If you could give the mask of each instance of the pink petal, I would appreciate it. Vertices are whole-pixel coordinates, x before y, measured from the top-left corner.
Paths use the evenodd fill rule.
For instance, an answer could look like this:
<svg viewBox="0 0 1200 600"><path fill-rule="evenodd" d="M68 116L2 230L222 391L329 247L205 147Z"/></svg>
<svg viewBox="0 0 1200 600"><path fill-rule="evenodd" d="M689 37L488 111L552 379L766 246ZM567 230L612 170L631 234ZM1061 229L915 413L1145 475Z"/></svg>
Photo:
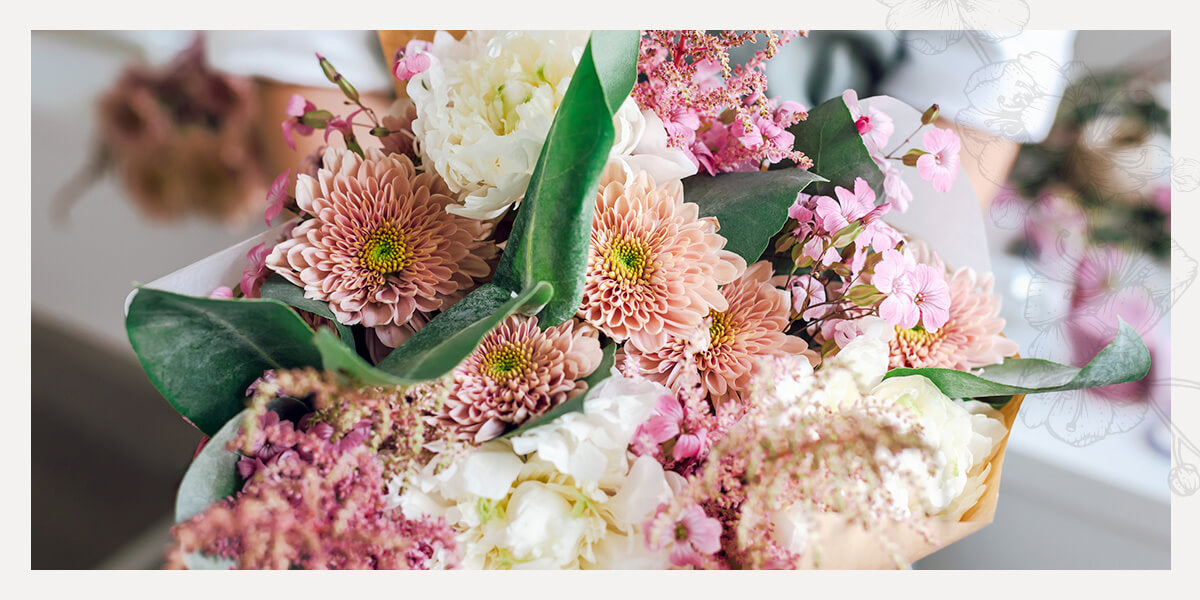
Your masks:
<svg viewBox="0 0 1200 600"><path fill-rule="evenodd" d="M278 175L270 187L266 196L267 202L267 207L264 212L264 219L269 227L272 220L280 214L287 199L286 190L287 183L292 170L288 169Z"/></svg>

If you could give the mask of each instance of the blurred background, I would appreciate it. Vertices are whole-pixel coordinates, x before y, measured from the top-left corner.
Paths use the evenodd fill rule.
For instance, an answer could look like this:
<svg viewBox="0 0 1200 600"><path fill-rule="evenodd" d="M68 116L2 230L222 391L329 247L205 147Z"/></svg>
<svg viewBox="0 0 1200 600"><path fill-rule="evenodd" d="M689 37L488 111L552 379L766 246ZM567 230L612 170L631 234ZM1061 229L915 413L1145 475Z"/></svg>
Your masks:
<svg viewBox="0 0 1200 600"><path fill-rule="evenodd" d="M1170 190L1200 186L1200 164L1170 156L1170 33L1161 31L973 32L952 25L943 31L814 32L790 45L770 64L771 93L811 105L854 87L861 97L887 93L922 109L938 101L944 121L962 136L964 166L980 196L998 294L1003 294L1007 334L1019 343L1023 355L1081 364L1113 336L1118 313L1145 337L1157 366L1146 381L1092 392L1028 397L1010 438L995 524L917 563L917 568L1170 568L1170 495L1196 492L1196 446L1169 425L1171 391L1185 395L1200 385L1170 375L1169 309L1196 275L1196 260L1170 238ZM145 378L124 334L122 303L135 282L148 282L262 231L265 190L277 173L298 163L318 136L289 149L278 134L286 99L297 90L323 107L340 101L340 93L327 85L311 53L320 50L382 111L394 93L375 32L56 32L32 34L33 223L32 358L32 568L158 568L172 521L174 492L202 435L179 418Z"/></svg>

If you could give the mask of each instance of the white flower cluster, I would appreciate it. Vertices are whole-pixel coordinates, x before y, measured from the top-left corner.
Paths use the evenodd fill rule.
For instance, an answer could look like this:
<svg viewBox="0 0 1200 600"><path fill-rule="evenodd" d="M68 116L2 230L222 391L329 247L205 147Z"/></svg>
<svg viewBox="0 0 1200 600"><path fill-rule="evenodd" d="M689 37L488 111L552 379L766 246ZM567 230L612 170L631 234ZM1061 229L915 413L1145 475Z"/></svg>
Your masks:
<svg viewBox="0 0 1200 600"><path fill-rule="evenodd" d="M638 427L650 416L658 399L670 390L649 381L626 378L615 373L588 393L583 412L570 413L516 437L486 442L469 456L436 475L425 473L396 501L406 514L441 516L458 529L465 568L630 568L658 569L670 566L668 555L646 550L641 525L683 485L682 476L664 471L658 462L646 456L632 460L627 448Z"/></svg>
<svg viewBox="0 0 1200 600"><path fill-rule="evenodd" d="M459 196L459 205L448 206L448 212L485 220L499 216L522 199L557 110L562 101L589 37L589 31L517 31L491 32L471 31L459 42L446 32L438 32L429 51L430 67L411 78L406 88L418 112L412 126L425 167L434 169ZM616 132L612 155L633 158L638 167L651 171L658 181L695 174L696 168L680 150L666 147L666 134L661 122L651 113L640 111L632 98L627 98L613 119Z"/></svg>

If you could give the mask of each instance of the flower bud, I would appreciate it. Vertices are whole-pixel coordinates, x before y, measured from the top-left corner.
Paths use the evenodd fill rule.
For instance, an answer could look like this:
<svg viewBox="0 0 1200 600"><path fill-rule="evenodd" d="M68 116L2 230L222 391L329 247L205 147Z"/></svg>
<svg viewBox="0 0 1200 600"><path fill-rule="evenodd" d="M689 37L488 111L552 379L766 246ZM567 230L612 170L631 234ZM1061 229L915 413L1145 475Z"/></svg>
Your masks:
<svg viewBox="0 0 1200 600"><path fill-rule="evenodd" d="M323 71L328 80L332 83L337 83L338 73L331 63L324 57L320 53L316 53L316 56Z"/></svg>
<svg viewBox="0 0 1200 600"><path fill-rule="evenodd" d="M902 158L903 164L910 167L916 166L919 157L928 153L919 149L913 148L908 151Z"/></svg>
<svg viewBox="0 0 1200 600"><path fill-rule="evenodd" d="M940 109L938 104L934 103L922 114L921 121L922 125L928 125L934 122L938 118Z"/></svg>
<svg viewBox="0 0 1200 600"><path fill-rule="evenodd" d="M327 110L313 110L307 112L301 116L301 123L307 126L319 129L323 129L327 126L327 122L333 118L333 114Z"/></svg>

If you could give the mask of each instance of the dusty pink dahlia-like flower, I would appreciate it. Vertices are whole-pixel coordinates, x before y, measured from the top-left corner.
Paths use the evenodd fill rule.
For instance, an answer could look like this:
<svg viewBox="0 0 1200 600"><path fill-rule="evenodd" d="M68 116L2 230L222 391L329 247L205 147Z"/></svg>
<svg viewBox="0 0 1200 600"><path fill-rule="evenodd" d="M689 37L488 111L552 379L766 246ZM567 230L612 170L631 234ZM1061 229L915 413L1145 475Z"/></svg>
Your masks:
<svg viewBox="0 0 1200 600"><path fill-rule="evenodd" d="M409 158L369 148L365 160L350 151L328 148L316 178L300 174L296 188L298 208L314 217L294 227L290 237L275 247L267 259L268 267L304 289L306 297L327 302L341 324L370 326L384 344L395 347L428 320L432 313L455 302L490 273L489 262L498 252L490 238L491 225L445 212L445 206L453 202L446 184L434 173L418 173Z"/></svg>
<svg viewBox="0 0 1200 600"><path fill-rule="evenodd" d="M690 368L698 369L703 386L713 401L718 403L728 399L740 400L749 387L756 359L760 357L802 353L808 348L804 340L784 333L789 323L790 305L788 293L772 285L770 262L761 261L748 268L740 279L723 287L721 291L729 307L725 310L712 312L708 321L708 342L706 348L696 352L694 335L690 338L674 337L659 350L648 352L625 346L632 362L644 377L678 390Z"/></svg>
<svg viewBox="0 0 1200 600"><path fill-rule="evenodd" d="M586 389L588 384L580 380L596 370L602 359L597 330L574 319L543 331L538 328L536 317L512 316L487 335L473 353L454 370L450 393L439 420L462 438L481 443L544 413Z"/></svg>
<svg viewBox="0 0 1200 600"><path fill-rule="evenodd" d="M896 328L896 335L890 343L890 367L973 369L1002 362L1004 358L1016 354L1018 348L1016 343L1002 336L1005 320L999 317L1001 301L999 296L992 294L994 280L991 274L980 275L971 269L963 267L956 271L948 281L950 298L949 316L947 322L934 333L921 328L909 329Z"/></svg>
<svg viewBox="0 0 1200 600"><path fill-rule="evenodd" d="M689 336L711 311L724 311L729 306L718 287L734 280L746 269L744 259L723 248L727 241L717 233L719 226L714 217L699 218L697 204L684 202L682 185L678 180L659 185L644 171L626 175L619 164L613 163L605 172L598 192L584 293L579 316L619 342L627 339L646 352L662 347L671 336Z"/></svg>

